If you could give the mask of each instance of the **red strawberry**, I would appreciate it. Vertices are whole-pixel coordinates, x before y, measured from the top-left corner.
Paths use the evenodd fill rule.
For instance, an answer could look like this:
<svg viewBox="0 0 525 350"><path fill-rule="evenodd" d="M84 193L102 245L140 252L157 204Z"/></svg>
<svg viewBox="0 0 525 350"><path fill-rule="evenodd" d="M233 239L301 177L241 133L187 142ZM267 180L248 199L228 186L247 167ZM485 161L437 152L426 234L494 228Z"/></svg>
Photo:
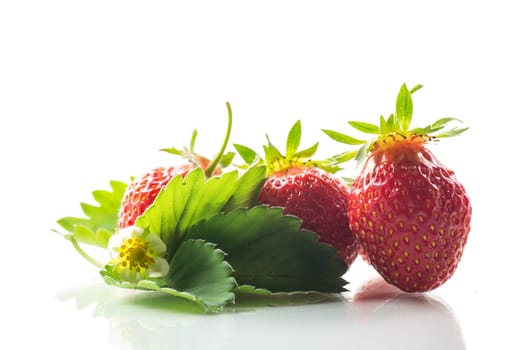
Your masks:
<svg viewBox="0 0 525 350"><path fill-rule="evenodd" d="M386 120L381 116L380 126L358 122L350 122L357 130L378 135L377 139L372 142L361 141L336 132L324 130L331 138L348 143L365 143L356 158L364 158L370 152L362 170L353 183L349 200L349 225L357 236L370 262L386 281L408 292L419 292L432 290L441 285L453 275L461 258L470 231L471 205L465 190L452 171L439 162L424 145L432 139L457 135L468 128L442 130L453 118L444 118L425 128L409 129L413 108L411 95L419 86L410 91L403 85L397 98L396 113Z"/></svg>
<svg viewBox="0 0 525 350"><path fill-rule="evenodd" d="M228 142L231 130L232 118L230 105L227 102L228 114L228 126L226 135L221 149L219 153L215 158L213 162L207 158L199 155L194 152L194 147L197 135L196 129L193 133L189 149L179 150L175 148L161 149L163 151L181 156L189 161L182 165L167 167L158 167L135 179L127 188L122 201L119 213L118 228L122 229L126 227L134 225L137 218L142 215L147 208L153 203L159 193L168 183L173 178L178 175L184 177L192 170L198 166L205 170L208 177L218 175L222 173L221 166L218 166L219 161L222 166L227 166L233 157L232 153L224 154L225 149Z"/></svg>
<svg viewBox="0 0 525 350"><path fill-rule="evenodd" d="M348 226L348 202L349 186L341 179L330 173L338 170L337 163L345 160L346 154L324 161L314 161L310 159L317 150L318 143L302 152L297 152L300 140L301 126L299 120L292 128L288 136L286 156L282 155L270 141L268 145L264 147L268 172L268 177L261 191L259 199L260 204L283 207L285 213L297 216L303 221L303 228L316 232L320 236L320 240L333 246L338 250L338 255L350 266L357 256L357 241ZM234 145L247 162L253 162L255 153L242 146Z"/></svg>

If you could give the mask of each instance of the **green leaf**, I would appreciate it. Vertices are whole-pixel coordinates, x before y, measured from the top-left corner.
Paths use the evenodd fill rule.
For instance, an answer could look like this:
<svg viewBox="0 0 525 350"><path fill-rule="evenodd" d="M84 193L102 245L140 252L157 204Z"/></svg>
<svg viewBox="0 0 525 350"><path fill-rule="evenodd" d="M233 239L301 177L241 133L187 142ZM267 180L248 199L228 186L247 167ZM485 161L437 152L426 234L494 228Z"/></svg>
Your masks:
<svg viewBox="0 0 525 350"><path fill-rule="evenodd" d="M201 220L209 218L227 208L230 210L252 204L255 200L265 175L260 167L254 167L248 171L239 179L237 171L228 172L222 175L206 179L202 168L196 168L186 175L184 179L179 175L173 178L159 194L153 204L136 220L136 225L159 235L166 244L169 258L173 255L190 227Z"/></svg>
<svg viewBox="0 0 525 350"><path fill-rule="evenodd" d="M122 281L118 272L114 271L112 267L107 264L105 268L99 272L102 276L105 283L111 286L128 289L132 289L154 291L162 292L168 294L194 302L201 305L206 310L206 305L194 295L183 291L179 291L173 288L167 287L167 283L164 279L160 278L143 280L133 283L126 281Z"/></svg>
<svg viewBox="0 0 525 350"><path fill-rule="evenodd" d="M427 126L423 128L415 128L409 131L415 134L430 134L435 133L440 130L444 129L447 124L452 121L457 121L462 123L460 119L447 117L448 118L442 118L438 120L431 125ZM443 132L438 135L434 135L434 137L439 138L453 136L457 135L463 132L469 128L461 129L453 128ZM460 130L459 133L456 131Z"/></svg>
<svg viewBox="0 0 525 350"><path fill-rule="evenodd" d="M280 152L271 142L267 134L268 145L264 145L263 148L264 148L265 156L267 164L269 164L282 159L285 158Z"/></svg>
<svg viewBox="0 0 525 350"><path fill-rule="evenodd" d="M196 240L190 239L183 242L171 260L169 272L166 278L169 286L177 290L186 292L194 296L208 306L219 307L234 300L234 295L233 290L236 286L235 280L232 276L232 268L228 263L224 261L224 253L220 250L215 248L214 244L200 240Z"/></svg>
<svg viewBox="0 0 525 350"><path fill-rule="evenodd" d="M299 119L292 127L289 132L287 139L286 148L286 157L290 159L291 158L295 155L298 150L300 143L302 130L301 132L301 123Z"/></svg>
<svg viewBox="0 0 525 350"><path fill-rule="evenodd" d="M245 146L238 144L233 144L238 153L244 161L247 164L251 164L258 158L260 158L258 154L252 149L246 146Z"/></svg>
<svg viewBox="0 0 525 350"><path fill-rule="evenodd" d="M396 132L400 130L400 123L398 119L393 115L395 114L391 114L388 119L387 122L388 132Z"/></svg>
<svg viewBox="0 0 525 350"><path fill-rule="evenodd" d="M346 162L355 158L358 152L358 150L353 150L351 151L343 152L343 153L336 155L328 159L333 163L331 164L338 164Z"/></svg>
<svg viewBox="0 0 525 350"><path fill-rule="evenodd" d="M414 93L424 87L422 86L424 85L418 84L411 89L410 90L410 94L414 94Z"/></svg>
<svg viewBox="0 0 525 350"><path fill-rule="evenodd" d="M192 133L192 134L190 142L190 152L193 153L195 148L196 138L197 140L198 133L197 129L194 129Z"/></svg>
<svg viewBox="0 0 525 350"><path fill-rule="evenodd" d="M73 235L78 242L99 246L105 248L108 240L115 230L118 222L118 214L123 196L128 184L118 181L110 181L111 191L101 190L97 190L92 192L94 198L98 205L94 205L85 203L81 203L81 207L86 217L81 218L77 217L66 217L56 220L58 224Z"/></svg>
<svg viewBox="0 0 525 350"><path fill-rule="evenodd" d="M435 127L431 126L433 125L429 125L423 128L414 128L409 131L409 133L418 135L422 135L429 134L433 132L437 131L443 128L443 126Z"/></svg>
<svg viewBox="0 0 525 350"><path fill-rule="evenodd" d="M380 117L380 134L385 134L389 132L388 129L388 125L386 120L382 114Z"/></svg>
<svg viewBox="0 0 525 350"><path fill-rule="evenodd" d="M237 172L230 172L218 177L212 177L207 181L203 170L199 167L188 173L184 179L180 175L173 178L159 194L154 203L136 220L136 225L159 235L167 245L169 256L172 256L187 230L191 225L201 220L218 213L226 204L233 192L235 181L237 177Z"/></svg>
<svg viewBox="0 0 525 350"><path fill-rule="evenodd" d="M226 152L221 158L219 163L220 165L223 169L229 166L232 162L234 157L235 157L235 153L233 152Z"/></svg>
<svg viewBox="0 0 525 350"><path fill-rule="evenodd" d="M446 124L452 121L457 121L461 123L462 123L462 121L456 118L446 117L447 118L442 118L433 123L432 126L433 129L438 128L444 127Z"/></svg>
<svg viewBox="0 0 525 350"><path fill-rule="evenodd" d="M173 147L169 148L164 148L160 149L160 151L180 156L184 156L186 154L185 152Z"/></svg>
<svg viewBox="0 0 525 350"><path fill-rule="evenodd" d="M312 146L308 148L296 153L294 158L297 159L301 159L310 158L314 156L317 151L319 143L317 143Z"/></svg>
<svg viewBox="0 0 525 350"><path fill-rule="evenodd" d="M334 140L338 142L350 145L358 145L363 144L367 141L357 139L352 137L348 135L343 134L336 131L324 129L322 131L328 136Z"/></svg>
<svg viewBox="0 0 525 350"><path fill-rule="evenodd" d="M398 121L402 131L408 131L411 122L413 111L413 106L411 94L406 85L407 84L403 84L399 92L396 103L396 117Z"/></svg>
<svg viewBox="0 0 525 350"><path fill-rule="evenodd" d="M358 165L366 158L369 152L370 147L373 141L371 141L373 140L369 141L361 147L360 147L355 156L355 159Z"/></svg>
<svg viewBox="0 0 525 350"><path fill-rule="evenodd" d="M191 227L187 235L188 239L202 239L217 244L217 247L227 253L227 259L234 269L233 275L240 285L249 285L275 292L304 291L335 292L343 291L346 281L340 277L348 270L346 264L336 256L336 250L330 246L319 242L319 237L314 233L300 228L301 222L297 217L283 215L283 208L262 206L258 206L248 209L237 209L228 213L220 213Z"/></svg>
<svg viewBox="0 0 525 350"><path fill-rule="evenodd" d="M364 122L354 121L349 121L349 124L356 129L362 132L370 134L379 134L380 132L380 128L376 125Z"/></svg>
<svg viewBox="0 0 525 350"><path fill-rule="evenodd" d="M254 206L257 202L261 191L266 179L266 166L252 166L239 178L235 185L235 188L232 195L223 210L226 212L238 208L248 208Z"/></svg>
<svg viewBox="0 0 525 350"><path fill-rule="evenodd" d="M470 128L466 127L464 128L452 128L454 129L447 130L439 134L434 135L434 137L439 138L443 138L456 136L464 132Z"/></svg>
<svg viewBox="0 0 525 350"><path fill-rule="evenodd" d="M224 259L224 252L215 248L214 244L200 240L188 240L183 242L170 262L170 267L168 275L162 278L157 278L142 280L136 283L132 283L120 280L120 275L109 266L102 270L101 274L107 284L123 288L149 290L165 293L194 302L200 305L207 311L218 311L225 305L233 301L235 297L234 290L236 286L235 280L232 276L232 268Z"/></svg>

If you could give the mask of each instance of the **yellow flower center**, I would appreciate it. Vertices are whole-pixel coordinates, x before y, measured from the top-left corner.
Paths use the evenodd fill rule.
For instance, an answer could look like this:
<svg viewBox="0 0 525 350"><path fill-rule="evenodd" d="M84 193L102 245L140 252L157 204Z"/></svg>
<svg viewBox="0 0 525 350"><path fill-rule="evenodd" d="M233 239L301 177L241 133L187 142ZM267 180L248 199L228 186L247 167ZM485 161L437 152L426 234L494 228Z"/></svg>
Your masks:
<svg viewBox="0 0 525 350"><path fill-rule="evenodd" d="M140 272L145 272L154 261L153 254L154 256L154 251L150 249L148 243L139 238L130 238L124 242L120 248L120 253L119 255L122 262L121 265L124 268L128 268L133 271Z"/></svg>

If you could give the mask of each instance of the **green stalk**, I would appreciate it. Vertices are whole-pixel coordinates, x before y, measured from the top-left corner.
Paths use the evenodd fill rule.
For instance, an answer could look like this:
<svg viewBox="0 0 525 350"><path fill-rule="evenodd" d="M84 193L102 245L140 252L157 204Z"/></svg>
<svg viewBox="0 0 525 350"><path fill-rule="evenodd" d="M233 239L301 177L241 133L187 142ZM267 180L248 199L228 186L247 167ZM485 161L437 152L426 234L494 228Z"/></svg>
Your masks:
<svg viewBox="0 0 525 350"><path fill-rule="evenodd" d="M101 269L103 269L105 265L93 258L82 249L79 244L75 237L72 235L64 235L63 237L71 242L71 243L77 252L88 261L97 267Z"/></svg>
<svg viewBox="0 0 525 350"><path fill-rule="evenodd" d="M232 110L230 105L227 101L226 104L228 112L228 122L227 131L221 148L219 152L215 158L213 160L210 165L206 170L205 173L206 177L211 177L213 172L224 154L226 148L229 141L230 136L232 127Z"/></svg>

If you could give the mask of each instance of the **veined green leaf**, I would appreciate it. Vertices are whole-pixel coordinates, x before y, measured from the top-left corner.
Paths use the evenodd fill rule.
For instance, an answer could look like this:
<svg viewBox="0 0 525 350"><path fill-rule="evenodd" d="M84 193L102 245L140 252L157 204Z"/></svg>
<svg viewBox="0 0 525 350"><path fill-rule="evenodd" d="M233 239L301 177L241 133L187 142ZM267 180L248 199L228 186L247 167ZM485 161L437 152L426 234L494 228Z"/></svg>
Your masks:
<svg viewBox="0 0 525 350"><path fill-rule="evenodd" d="M233 193L225 207L222 210L226 212L238 208L248 208L254 206L257 202L261 190L264 185L266 178L266 166L262 166L253 166L246 171L237 181Z"/></svg>
<svg viewBox="0 0 525 350"><path fill-rule="evenodd" d="M350 145L356 145L363 144L367 141L357 139L352 137L348 135L343 134L336 131L324 129L322 131L328 136L334 140L338 142Z"/></svg>
<svg viewBox="0 0 525 350"><path fill-rule="evenodd" d="M250 285L276 292L303 291L336 292L342 291L346 281L340 277L346 272L347 267L345 263L336 256L336 250L331 246L318 242L319 237L312 232L300 228L301 222L297 217L283 215L283 209L275 207L257 206L249 209L237 209L228 213L220 213L191 227L187 235L187 239L202 239L217 244L217 247L227 253L227 259L234 269L233 275L240 285Z"/></svg>
<svg viewBox="0 0 525 350"><path fill-rule="evenodd" d="M395 115L398 121L402 131L408 131L410 126L411 121L413 112L413 104L411 94L406 85L407 84L403 84L399 92L396 103L396 113Z"/></svg>
<svg viewBox="0 0 525 350"><path fill-rule="evenodd" d="M354 121L349 121L348 123L353 127L358 130L365 133L372 134L379 134L380 132L380 128L376 125L364 122Z"/></svg>
<svg viewBox="0 0 525 350"><path fill-rule="evenodd" d="M149 231L160 235L161 239L167 244L169 256L171 257L183 237L188 226L192 224L192 219L197 221L203 218L195 217L196 211L203 212L203 206L218 204L212 196L200 205L198 201L203 195L203 189L205 181L204 171L199 167L188 173L184 179L180 175L173 178L159 194L154 203L136 220L136 225L140 227L149 229ZM211 214L212 215L220 210L219 209ZM212 184L217 183L214 180Z"/></svg>
<svg viewBox="0 0 525 350"><path fill-rule="evenodd" d="M240 179L236 170L219 176L215 176L207 180L201 168L196 168L186 175L184 179L179 175L173 178L159 194L153 204L136 220L136 225L159 235L166 244L168 249L168 258L174 254L190 227L200 221L208 218L226 209L230 210L253 203L260 188L260 184L265 178L264 167L252 167ZM250 189L250 185L256 185Z"/></svg>
<svg viewBox="0 0 525 350"><path fill-rule="evenodd" d="M249 165L253 163L257 158L260 158L256 152L252 149L248 147L239 144L235 144L232 146L234 146L238 153L244 161L245 163Z"/></svg>
<svg viewBox="0 0 525 350"><path fill-rule="evenodd" d="M299 119L292 127L290 130L288 134L286 146L286 158L290 158L295 155L298 150L300 143L302 130L301 129L301 123Z"/></svg>
<svg viewBox="0 0 525 350"><path fill-rule="evenodd" d="M81 203L81 207L86 217L82 218L76 217L65 217L58 220L57 223L68 232L72 233L76 240L83 243L94 245L105 248L109 239L108 232L113 233L116 229L121 201L128 184L118 181L110 181L111 191L101 190L93 191L93 196L98 205L94 205L85 203Z"/></svg>
<svg viewBox="0 0 525 350"><path fill-rule="evenodd" d="M190 226L199 221L210 217L223 209L233 195L238 177L237 171L226 173L219 177L215 176L207 180L197 191L193 191L186 204L185 209L177 225L177 230L181 232L186 232Z"/></svg>
<svg viewBox="0 0 525 350"><path fill-rule="evenodd" d="M236 286L235 280L232 276L232 268L224 259L224 253L220 250L215 248L214 244L200 240L196 240L190 239L183 242L171 260L169 272L166 278L166 280L171 288L191 294L208 306L216 307L220 307L234 300L234 295L233 290Z"/></svg>
<svg viewBox="0 0 525 350"><path fill-rule="evenodd" d="M176 244L181 241L183 234L182 232L177 231L177 226L183 215L190 197L195 193L198 193L201 189L205 180L204 173L201 168L197 168L187 174L185 180L179 175L170 180L166 187L160 191L155 201L136 221L136 225L145 229L149 229L150 232L158 234L167 246L169 254L173 254Z"/></svg>

